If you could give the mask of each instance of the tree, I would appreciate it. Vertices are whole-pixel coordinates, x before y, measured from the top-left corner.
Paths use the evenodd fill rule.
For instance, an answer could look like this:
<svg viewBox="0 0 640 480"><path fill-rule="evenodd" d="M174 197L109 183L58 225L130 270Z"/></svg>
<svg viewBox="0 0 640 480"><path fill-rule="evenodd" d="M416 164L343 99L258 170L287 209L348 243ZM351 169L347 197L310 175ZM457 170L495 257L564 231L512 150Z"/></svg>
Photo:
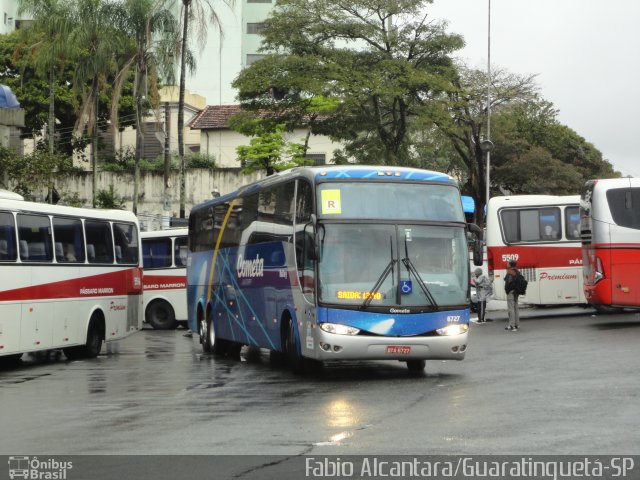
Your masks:
<svg viewBox="0 0 640 480"><path fill-rule="evenodd" d="M44 37L33 46L36 52L34 56L34 64L39 73L48 73L50 90L49 95L48 134L49 153L54 154L55 114L56 71L64 64L69 48L66 39L69 33L69 24L68 20L69 14L67 3L59 0L19 0L19 13L30 13L34 19L33 29L41 33Z"/></svg>
<svg viewBox="0 0 640 480"><path fill-rule="evenodd" d="M180 73L178 117L177 121L178 137L178 153L180 164L180 209L179 214L180 218L185 218L185 199L186 195L185 174L184 135L184 111L186 76L186 70L194 71L196 66L193 56L189 53L189 37L195 36L201 49L206 42L208 22L219 29L222 42L224 32L220 20L211 0L181 0L183 9L182 16L182 25ZM228 7L232 8L236 0L222 0Z"/></svg>
<svg viewBox="0 0 640 480"><path fill-rule="evenodd" d="M303 165L305 164L304 153L304 146L298 143L288 142L284 139L284 133L285 129L284 125L278 125L272 130L267 130L260 126L256 128L255 137L250 140L250 145L237 147L238 160L241 162L242 168L241 172L247 174L257 171L264 170L267 176L274 174L275 172Z"/></svg>
<svg viewBox="0 0 640 480"><path fill-rule="evenodd" d="M3 147L0 147L0 179L6 178L8 182L5 186L31 200L37 199L37 192L43 188L48 189L50 198L53 198L53 174L72 170L72 163L71 158L67 156L49 152L47 148L41 149L36 149L33 153L23 156Z"/></svg>
<svg viewBox="0 0 640 480"><path fill-rule="evenodd" d="M293 118L298 125L311 112L313 99L327 99L336 106L317 118L312 133L324 133L348 144L347 154L359 151L362 144L373 145L372 154L365 157L367 162L406 165L413 163L410 135L412 121L432 109L442 99L442 93L451 90L455 71L450 54L463 46L462 37L445 33L445 23L430 22L424 8L430 0L343 0L336 2L325 0L281 0L276 6L263 28L263 50L271 54L242 71L234 83L243 106L254 111L268 109L275 113L277 122Z"/></svg>
<svg viewBox="0 0 640 480"><path fill-rule="evenodd" d="M92 203L96 204L96 187L98 143L97 138L99 93L104 89L108 79L118 71L117 59L124 53L130 50L131 38L118 29L117 19L122 17L122 4L101 0L77 0L72 3L71 20L72 24L68 41L79 51L75 58L75 73L73 81L73 89L81 99L81 104L74 134L78 137L86 131L92 134L92 170L93 174Z"/></svg>
<svg viewBox="0 0 640 480"><path fill-rule="evenodd" d="M135 85L134 89L136 117L136 134L135 173L133 207L133 212L137 214L138 190L140 179L140 161L144 154L144 127L143 116L153 104L156 108L159 104L157 87L159 73L164 72L166 76L170 76L173 65L173 52L177 51L179 29L175 18L167 6L167 0L124 0L124 9L119 12L124 15L118 19L124 32L134 39L129 51L124 52L123 65L116 77L111 108L111 126L115 134L118 124L118 108L123 86L133 68L135 75Z"/></svg>
<svg viewBox="0 0 640 480"><path fill-rule="evenodd" d="M571 129L557 121L557 111L549 101L541 101L512 106L498 113L493 119L495 149L492 155L492 180L502 193L519 194L554 194L558 195L579 194L586 180L594 178L608 178L620 176L609 162L603 159L601 152Z"/></svg>
<svg viewBox="0 0 640 480"><path fill-rule="evenodd" d="M486 139L487 113L487 73L474 69L469 69L461 65L456 83L457 89L449 93L449 101L445 109L433 116L435 124L449 141L452 147L464 165L466 172L463 190L474 198L476 205L476 222L480 223L486 201L486 163L485 154L481 148L481 142ZM491 78L491 86L490 111L495 113L506 106L534 101L537 97L537 87L534 81L535 76L513 74L501 69L494 69Z"/></svg>

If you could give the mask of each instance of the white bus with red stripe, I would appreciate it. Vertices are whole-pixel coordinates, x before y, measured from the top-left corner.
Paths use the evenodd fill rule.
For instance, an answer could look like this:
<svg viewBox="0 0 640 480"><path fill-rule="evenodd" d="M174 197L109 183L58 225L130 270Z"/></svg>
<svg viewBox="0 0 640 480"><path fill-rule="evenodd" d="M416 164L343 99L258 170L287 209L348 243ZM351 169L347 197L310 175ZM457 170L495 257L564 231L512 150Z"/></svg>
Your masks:
<svg viewBox="0 0 640 480"><path fill-rule="evenodd" d="M19 358L23 353L62 348L68 358L95 357L100 353L103 342L119 340L142 327L142 271L138 221L130 211L86 209L27 202L10 192L0 191L0 358Z"/></svg>
<svg viewBox="0 0 640 480"><path fill-rule="evenodd" d="M487 227L486 238L489 276L494 280L495 299L506 300L504 288L504 279L508 262L514 259L528 282L527 294L519 298L522 303L540 305L582 304L586 302L583 290L582 265L582 257L579 226L579 196L522 195L490 198L487 213Z"/></svg>
<svg viewBox="0 0 640 480"><path fill-rule="evenodd" d="M599 311L608 311L612 308L640 308L640 178L618 178L614 179L591 180L586 183L581 198L581 228L585 294L588 301Z"/></svg>
<svg viewBox="0 0 640 480"><path fill-rule="evenodd" d="M174 329L180 324L186 324L187 318L186 287L186 273L188 246L188 228L177 228L168 230L141 232L143 255L144 277L144 297L145 321L155 329Z"/></svg>

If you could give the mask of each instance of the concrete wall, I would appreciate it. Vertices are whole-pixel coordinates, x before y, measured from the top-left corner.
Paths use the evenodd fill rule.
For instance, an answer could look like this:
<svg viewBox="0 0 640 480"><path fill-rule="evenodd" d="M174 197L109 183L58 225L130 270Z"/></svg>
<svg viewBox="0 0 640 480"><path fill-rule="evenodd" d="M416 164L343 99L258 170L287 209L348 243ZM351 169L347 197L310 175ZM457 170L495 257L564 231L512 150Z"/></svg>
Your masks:
<svg viewBox="0 0 640 480"><path fill-rule="evenodd" d="M264 174L243 175L236 169L194 169L188 171L186 175L186 213L188 214L192 206L212 198L212 191L216 190L222 195L233 191L241 186L263 178ZM159 172L147 172L141 174L139 190L138 216L143 220L154 224L146 226L148 230L161 228L157 224L162 216L167 214L163 209L163 199L164 187L163 174ZM55 184L57 190L61 195L77 193L85 206L91 207L92 189L92 172L83 172L77 174L61 176L56 179ZM132 209L134 185L133 174L105 172L99 172L98 177L97 190L108 190L112 184L117 195L124 199L128 210ZM178 216L180 203L179 194L179 172L173 172L170 180L171 184L171 201L168 216ZM47 192L43 190L36 200L43 201Z"/></svg>

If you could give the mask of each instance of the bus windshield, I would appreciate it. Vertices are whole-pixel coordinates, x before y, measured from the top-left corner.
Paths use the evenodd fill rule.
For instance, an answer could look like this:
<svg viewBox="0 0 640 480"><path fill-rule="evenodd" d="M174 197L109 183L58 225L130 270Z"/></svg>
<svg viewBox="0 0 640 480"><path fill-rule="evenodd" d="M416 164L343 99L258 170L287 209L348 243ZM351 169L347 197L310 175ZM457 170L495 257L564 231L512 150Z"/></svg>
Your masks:
<svg viewBox="0 0 640 480"><path fill-rule="evenodd" d="M427 308L446 307L465 304L468 284L468 266L464 260L467 243L464 228L404 224L396 225L364 224L353 225L341 224L320 224L319 300L324 303L351 306L423 306Z"/></svg>
<svg viewBox="0 0 640 480"><path fill-rule="evenodd" d="M418 184L408 183L400 185L391 183L359 182L344 183L334 182L329 182L319 185L319 209L320 217L337 219L346 218L369 219L409 220L438 221L450 221L465 222L459 191L456 186L444 184Z"/></svg>

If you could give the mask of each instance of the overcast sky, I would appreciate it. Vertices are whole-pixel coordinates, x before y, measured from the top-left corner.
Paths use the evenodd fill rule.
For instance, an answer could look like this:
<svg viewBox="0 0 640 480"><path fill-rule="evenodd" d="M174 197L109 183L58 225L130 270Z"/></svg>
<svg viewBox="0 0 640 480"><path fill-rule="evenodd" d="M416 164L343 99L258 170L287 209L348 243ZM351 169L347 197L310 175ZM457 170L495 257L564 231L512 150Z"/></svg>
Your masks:
<svg viewBox="0 0 640 480"><path fill-rule="evenodd" d="M491 65L516 73L538 75L537 82L544 98L554 103L559 112L558 120L575 131L602 152L604 158L625 175L640 177L640 35L640 0L491 0ZM449 23L448 31L460 34L464 37L467 45L459 54L469 66L486 69L488 48L488 0L435 0L428 8L434 19L446 19Z"/></svg>

